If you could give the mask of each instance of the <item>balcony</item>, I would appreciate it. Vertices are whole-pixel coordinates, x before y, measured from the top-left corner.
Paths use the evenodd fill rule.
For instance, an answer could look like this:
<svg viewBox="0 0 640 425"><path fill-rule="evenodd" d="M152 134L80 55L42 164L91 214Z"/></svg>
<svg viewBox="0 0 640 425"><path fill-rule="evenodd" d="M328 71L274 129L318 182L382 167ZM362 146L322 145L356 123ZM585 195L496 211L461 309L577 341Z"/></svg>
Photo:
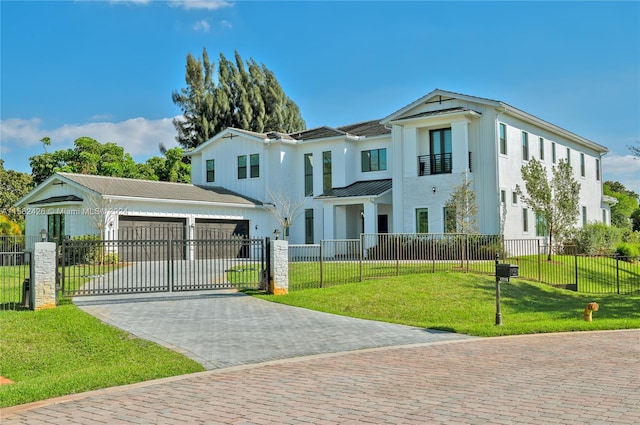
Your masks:
<svg viewBox="0 0 640 425"><path fill-rule="evenodd" d="M418 156L418 175L421 176L441 174L450 174L452 171L452 153L443 153L445 154L426 155Z"/></svg>

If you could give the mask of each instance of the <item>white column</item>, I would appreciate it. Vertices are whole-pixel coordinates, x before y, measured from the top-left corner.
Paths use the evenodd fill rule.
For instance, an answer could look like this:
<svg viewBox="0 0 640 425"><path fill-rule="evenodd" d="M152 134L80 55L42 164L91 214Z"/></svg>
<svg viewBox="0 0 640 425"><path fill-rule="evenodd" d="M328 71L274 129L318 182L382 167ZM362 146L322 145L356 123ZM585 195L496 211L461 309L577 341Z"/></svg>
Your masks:
<svg viewBox="0 0 640 425"><path fill-rule="evenodd" d="M452 121L452 173L455 174L464 172L469 170L468 157L469 148L468 129L469 120Z"/></svg>

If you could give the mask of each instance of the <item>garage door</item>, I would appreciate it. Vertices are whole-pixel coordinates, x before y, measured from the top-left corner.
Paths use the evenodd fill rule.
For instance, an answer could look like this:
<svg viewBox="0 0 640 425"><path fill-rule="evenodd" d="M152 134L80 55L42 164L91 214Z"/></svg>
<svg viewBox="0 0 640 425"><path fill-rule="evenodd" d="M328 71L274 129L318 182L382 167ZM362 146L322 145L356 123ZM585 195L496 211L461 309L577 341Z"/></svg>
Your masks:
<svg viewBox="0 0 640 425"><path fill-rule="evenodd" d="M119 258L124 261L160 261L169 259L169 249L173 249L172 255L174 259L184 259L184 249L175 244L173 248L169 248L169 240L185 240L186 218L149 217L133 216L119 216L118 239L123 242L119 247Z"/></svg>
<svg viewBox="0 0 640 425"><path fill-rule="evenodd" d="M247 258L249 254L249 245L241 242L249 239L249 220L202 219L196 219L195 224L195 233L194 237L196 245L195 250L196 259L217 258ZM214 243L207 243L204 241L217 241Z"/></svg>

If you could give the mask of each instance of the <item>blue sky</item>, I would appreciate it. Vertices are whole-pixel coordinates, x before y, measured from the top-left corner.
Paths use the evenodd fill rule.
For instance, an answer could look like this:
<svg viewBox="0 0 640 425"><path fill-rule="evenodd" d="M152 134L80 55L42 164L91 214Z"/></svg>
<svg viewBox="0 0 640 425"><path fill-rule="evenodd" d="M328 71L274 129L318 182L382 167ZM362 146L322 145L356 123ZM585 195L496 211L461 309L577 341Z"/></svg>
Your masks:
<svg viewBox="0 0 640 425"><path fill-rule="evenodd" d="M200 55L204 46L214 59L221 52L230 59L236 49L245 60L251 57L272 69L285 91L300 107L308 128L324 125L335 126L384 117L436 88L503 101L611 149L603 161L604 179L620 181L640 194L640 160L633 159L626 146L640 141L640 2L343 2L79 1L1 1L0 6L0 119L0 152L6 168L30 172L28 157L44 152L39 140L48 135L52 140L51 150L67 148L81 135L121 145L140 162L158 153L158 143L175 146L175 131L170 121L181 112L171 101L171 92L183 88L186 53Z"/></svg>

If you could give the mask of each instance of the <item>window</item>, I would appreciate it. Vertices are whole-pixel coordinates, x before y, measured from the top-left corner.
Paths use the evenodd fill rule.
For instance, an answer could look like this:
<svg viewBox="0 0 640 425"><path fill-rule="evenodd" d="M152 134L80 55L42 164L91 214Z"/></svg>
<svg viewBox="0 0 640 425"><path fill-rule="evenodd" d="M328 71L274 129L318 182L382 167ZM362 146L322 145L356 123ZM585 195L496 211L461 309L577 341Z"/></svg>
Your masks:
<svg viewBox="0 0 640 425"><path fill-rule="evenodd" d="M527 208L523 208L522 211L522 218L523 232L526 233L529 231L528 213L528 209Z"/></svg>
<svg viewBox="0 0 640 425"><path fill-rule="evenodd" d="M444 233L457 233L456 216L456 212L455 208L449 207L443 207L443 213Z"/></svg>
<svg viewBox="0 0 640 425"><path fill-rule="evenodd" d="M432 130L430 133L430 151L431 155L430 160L430 166L431 174L436 174L451 173L452 169L452 147L451 128Z"/></svg>
<svg viewBox="0 0 640 425"><path fill-rule="evenodd" d="M501 190L500 193L500 202L503 204L507 203L506 202L506 192L505 190Z"/></svg>
<svg viewBox="0 0 640 425"><path fill-rule="evenodd" d="M237 157L237 171L238 179L246 179L247 177L247 159L246 155L242 155Z"/></svg>
<svg viewBox="0 0 640 425"><path fill-rule="evenodd" d="M587 208L586 206L582 206L582 225L585 226L587 225Z"/></svg>
<svg viewBox="0 0 640 425"><path fill-rule="evenodd" d="M567 161L568 165L571 165L571 153L570 148L567 148Z"/></svg>
<svg viewBox="0 0 640 425"><path fill-rule="evenodd" d="M386 155L386 148L382 148L384 149L379 149L364 151L361 152L361 162L362 172L377 171L387 170Z"/></svg>
<svg viewBox="0 0 640 425"><path fill-rule="evenodd" d="M506 155L507 153L507 146L506 125L501 123L500 125L499 123L499 150L500 154Z"/></svg>
<svg viewBox="0 0 640 425"><path fill-rule="evenodd" d="M541 136L539 139L539 156L541 161L545 160L544 159L545 153L544 143L544 140Z"/></svg>
<svg viewBox="0 0 640 425"><path fill-rule="evenodd" d="M259 154L254 154L250 155L250 177L253 178L257 178L260 176L259 165Z"/></svg>
<svg viewBox="0 0 640 425"><path fill-rule="evenodd" d="M416 233L428 233L429 229L428 228L428 208L417 208L416 211Z"/></svg>
<svg viewBox="0 0 640 425"><path fill-rule="evenodd" d="M211 159L206 161L206 181L209 182L215 182L215 160Z"/></svg>
<svg viewBox="0 0 640 425"><path fill-rule="evenodd" d="M305 196L313 196L313 154L309 153L304 154L304 172Z"/></svg>
<svg viewBox="0 0 640 425"><path fill-rule="evenodd" d="M62 243L65 233L65 218L64 214L51 214L47 216L48 220L48 225L47 229L48 233L48 240L52 242Z"/></svg>
<svg viewBox="0 0 640 425"><path fill-rule="evenodd" d="M518 203L518 196L517 192L513 191L512 194L512 204L515 205Z"/></svg>
<svg viewBox="0 0 640 425"><path fill-rule="evenodd" d="M581 176L584 177L585 177L585 160L584 153L580 153L580 168Z"/></svg>
<svg viewBox="0 0 640 425"><path fill-rule="evenodd" d="M323 154L323 191L329 191L332 187L332 156L331 151L324 151Z"/></svg>
<svg viewBox="0 0 640 425"><path fill-rule="evenodd" d="M314 218L313 209L305 209L305 244L314 244Z"/></svg>
<svg viewBox="0 0 640 425"><path fill-rule="evenodd" d="M595 162L596 168L596 180L599 181L600 181L600 161L599 159L595 159L596 163Z"/></svg>
<svg viewBox="0 0 640 425"><path fill-rule="evenodd" d="M607 224L607 214L605 209L602 209L602 222L605 224Z"/></svg>
<svg viewBox="0 0 640 425"><path fill-rule="evenodd" d="M551 146L552 148L552 163L556 164L556 143L554 142L553 141Z"/></svg>
<svg viewBox="0 0 640 425"><path fill-rule="evenodd" d="M543 215L538 213L536 213L536 236L540 237L544 236L548 236L546 221Z"/></svg>
<svg viewBox="0 0 640 425"><path fill-rule="evenodd" d="M528 137L528 133L523 131L522 134L522 159L526 161L530 160L529 159L529 150Z"/></svg>

